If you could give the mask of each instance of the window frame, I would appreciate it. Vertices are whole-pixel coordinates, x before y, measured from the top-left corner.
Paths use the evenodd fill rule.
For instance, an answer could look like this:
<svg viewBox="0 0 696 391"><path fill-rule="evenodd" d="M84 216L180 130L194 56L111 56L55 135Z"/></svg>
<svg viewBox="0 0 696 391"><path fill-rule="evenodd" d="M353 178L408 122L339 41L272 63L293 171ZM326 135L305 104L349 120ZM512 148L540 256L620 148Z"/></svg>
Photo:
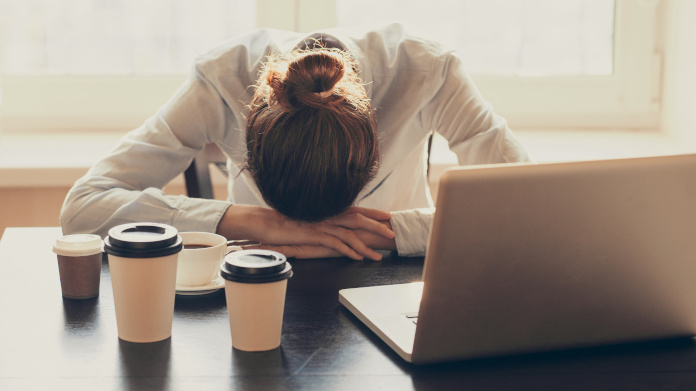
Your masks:
<svg viewBox="0 0 696 391"><path fill-rule="evenodd" d="M661 98L662 55L656 50L658 13L657 8L659 0L641 1L617 0L615 11L615 29L613 74L605 76L568 76L546 77L494 76L471 75L484 97L491 102L496 111L508 119L513 126L525 128L571 128L648 129L657 130L660 124Z"/></svg>
<svg viewBox="0 0 696 391"><path fill-rule="evenodd" d="M658 129L660 122L660 99L662 58L656 50L658 0L635 1L627 0L616 0L614 58L614 73L609 76L573 76L539 77L471 75L483 95L513 128L605 128ZM3 132L44 131L61 131L128 130L138 126L168 100L188 75L146 76L17 76L3 75L0 84L2 98L0 105L0 119ZM257 0L257 27L269 27L307 32L336 25L336 0Z"/></svg>

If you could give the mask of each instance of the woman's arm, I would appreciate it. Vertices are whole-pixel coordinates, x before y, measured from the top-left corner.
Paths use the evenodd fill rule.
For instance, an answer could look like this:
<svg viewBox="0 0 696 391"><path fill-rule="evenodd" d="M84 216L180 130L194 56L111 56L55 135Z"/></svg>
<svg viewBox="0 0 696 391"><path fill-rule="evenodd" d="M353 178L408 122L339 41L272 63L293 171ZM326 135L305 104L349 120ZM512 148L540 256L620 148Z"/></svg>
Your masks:
<svg viewBox="0 0 696 391"><path fill-rule="evenodd" d="M425 128L436 131L447 140L450 148L457 156L459 165L522 162L526 162L531 160L526 150L510 130L505 119L495 113L492 107L482 96L465 70L461 61L457 55L452 53L445 53L440 60L441 68L433 73L439 76L439 87L437 91L421 111L421 117Z"/></svg>
<svg viewBox="0 0 696 391"><path fill-rule="evenodd" d="M423 107L420 114L424 129L436 131L447 139L450 148L457 156L459 165L519 162L530 160L526 150L510 131L505 120L494 112L490 104L483 99L473 82L464 70L461 62L457 56L451 53L443 53L439 59L437 68L430 72L433 77L432 81L436 88L432 96ZM391 222L395 233L399 256L424 256L434 215L434 209L412 209L392 213Z"/></svg>
<svg viewBox="0 0 696 391"><path fill-rule="evenodd" d="M117 147L93 166L84 177L77 181L66 197L61 214L61 223L65 233L94 233L104 237L110 228L123 223L137 221L149 221L169 224L182 231L213 231L230 203L226 202L165 195L162 188L187 167L196 154L202 150L206 143L220 139L232 114L226 110L214 88L202 74L198 73L190 78L177 92L171 100L141 126L125 135Z"/></svg>
<svg viewBox="0 0 696 391"><path fill-rule="evenodd" d="M289 257L302 258L311 258L345 256L355 259L362 259L366 257L373 260L379 260L382 256L373 249L395 249L394 234L388 222L390 213L364 208L352 208L342 214L319 223L300 223L289 220L271 209L245 205L232 205L227 211L218 225L217 233L225 236L230 239L246 239L262 243L252 248L274 249Z"/></svg>

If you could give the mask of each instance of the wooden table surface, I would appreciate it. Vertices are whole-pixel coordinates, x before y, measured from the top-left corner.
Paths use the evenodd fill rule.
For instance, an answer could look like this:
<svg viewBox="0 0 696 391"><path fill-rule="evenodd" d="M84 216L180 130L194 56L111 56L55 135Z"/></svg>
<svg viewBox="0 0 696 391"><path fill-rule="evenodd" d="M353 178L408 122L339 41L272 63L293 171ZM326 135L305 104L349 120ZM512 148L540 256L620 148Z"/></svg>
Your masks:
<svg viewBox="0 0 696 391"><path fill-rule="evenodd" d="M0 242L0 390L209 390L245 389L274 390L294 389L321 390L502 390L696 390L696 344L690 339L421 366L406 364L338 302L338 289L351 287L419 281L424 259L388 257L381 262L359 262L346 259L291 260L295 272L288 285L281 348L269 352L250 353L234 350L231 345L224 292L195 297L177 296L171 339L156 343L138 344L118 340L111 283L107 263L103 262L100 297L88 300L62 299L56 259L52 251L53 240L60 235L60 228L7 228Z"/></svg>

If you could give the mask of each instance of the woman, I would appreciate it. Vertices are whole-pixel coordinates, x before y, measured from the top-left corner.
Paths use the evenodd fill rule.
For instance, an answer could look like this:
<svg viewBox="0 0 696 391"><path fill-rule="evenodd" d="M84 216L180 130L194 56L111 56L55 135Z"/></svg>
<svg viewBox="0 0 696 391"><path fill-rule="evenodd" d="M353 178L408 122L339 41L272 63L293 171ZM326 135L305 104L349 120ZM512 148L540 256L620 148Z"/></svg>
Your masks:
<svg viewBox="0 0 696 391"><path fill-rule="evenodd" d="M64 232L92 232L104 235L110 227L129 221L156 221L170 224L182 231L215 231L231 239L254 239L291 257L319 257L344 255L357 259L380 259L375 249L396 249L401 256L424 255L433 209L427 185L425 147L433 130L444 136L462 164L475 164L528 161L528 155L504 122L481 97L455 54L427 41L408 36L399 24L362 32L330 30L307 37L299 33L262 30L224 44L198 59L192 76L157 114L123 138L119 146L77 182L66 198L61 216ZM228 157L229 202L164 195L160 189L187 167L193 157L209 142L215 142Z"/></svg>

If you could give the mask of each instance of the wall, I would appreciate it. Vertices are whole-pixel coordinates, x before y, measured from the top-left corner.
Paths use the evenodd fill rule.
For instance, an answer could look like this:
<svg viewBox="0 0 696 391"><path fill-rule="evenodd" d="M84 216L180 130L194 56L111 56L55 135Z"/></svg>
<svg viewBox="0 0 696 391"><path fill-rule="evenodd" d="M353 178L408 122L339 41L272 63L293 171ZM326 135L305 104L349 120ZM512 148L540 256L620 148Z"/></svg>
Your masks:
<svg viewBox="0 0 696 391"><path fill-rule="evenodd" d="M662 47L664 58L663 66L662 105L663 112L662 119L662 130L674 135L688 143L696 146L696 22L696 1L690 0L665 0L661 6L663 28Z"/></svg>
<svg viewBox="0 0 696 391"><path fill-rule="evenodd" d="M21 187L19 188L0 188L0 232L1 234L6 227L47 226L59 226L59 213L63 200L69 189L68 187Z"/></svg>

